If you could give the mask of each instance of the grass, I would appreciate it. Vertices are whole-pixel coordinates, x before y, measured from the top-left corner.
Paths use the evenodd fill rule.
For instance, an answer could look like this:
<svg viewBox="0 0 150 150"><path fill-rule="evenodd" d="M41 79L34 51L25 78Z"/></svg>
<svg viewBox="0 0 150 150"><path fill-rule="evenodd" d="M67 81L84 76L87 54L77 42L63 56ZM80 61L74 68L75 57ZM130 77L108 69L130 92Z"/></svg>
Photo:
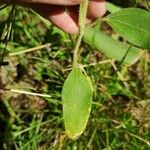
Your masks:
<svg viewBox="0 0 150 150"><path fill-rule="evenodd" d="M8 41L5 56L5 62L9 61L9 65L1 66L0 79L0 148L6 150L12 149L19 150L48 150L54 149L58 150L62 149L75 150L81 149L100 150L118 150L122 149L139 150L146 150L150 149L150 90L150 77L149 79L150 64L149 60L150 56L147 51L140 60L135 64L131 66L121 65L121 67L114 61L97 52L98 51L82 43L81 49L82 53L79 60L88 74L92 79L95 90L91 115L85 132L75 141L69 140L65 134L62 116L61 94L62 86L71 68L73 51L75 44L75 36L69 36L50 24L45 20L35 14L30 10L17 7L15 10L15 17L11 24L7 19L10 12L10 8L1 10L0 23L0 33L2 37L10 33L7 29L9 23L11 26L11 34ZM1 56L5 49L6 41L1 38L0 47ZM24 94L17 92L17 90L29 92ZM44 94L40 98L38 94ZM44 96L49 94L51 97ZM111 36L117 36L112 33Z"/></svg>

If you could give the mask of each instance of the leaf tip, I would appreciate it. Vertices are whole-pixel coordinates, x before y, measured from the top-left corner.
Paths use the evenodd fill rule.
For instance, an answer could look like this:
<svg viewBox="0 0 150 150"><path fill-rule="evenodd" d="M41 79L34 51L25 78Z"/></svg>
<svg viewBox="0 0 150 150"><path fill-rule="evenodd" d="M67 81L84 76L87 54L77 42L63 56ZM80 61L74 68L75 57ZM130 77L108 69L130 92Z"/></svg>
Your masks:
<svg viewBox="0 0 150 150"><path fill-rule="evenodd" d="M73 140L77 140L83 132L84 131L82 131L78 133L68 132L67 133L67 134L69 138L69 139Z"/></svg>

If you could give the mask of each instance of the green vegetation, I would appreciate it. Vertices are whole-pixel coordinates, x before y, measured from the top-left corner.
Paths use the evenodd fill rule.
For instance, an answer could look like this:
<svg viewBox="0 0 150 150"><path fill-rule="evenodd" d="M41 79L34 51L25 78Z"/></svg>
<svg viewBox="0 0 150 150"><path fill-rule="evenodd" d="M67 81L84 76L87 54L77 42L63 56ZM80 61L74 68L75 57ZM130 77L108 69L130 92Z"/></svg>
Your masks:
<svg viewBox="0 0 150 150"><path fill-rule="evenodd" d="M0 149L8 150L12 149L19 150L50 150L48 149L63 150L67 149L74 150L83 150L87 149L94 150L146 150L150 149L150 56L149 50L141 53L141 48L133 47L126 39L122 38L119 34L126 37L126 32L118 31L119 27L115 24L115 28L118 33L114 32L110 26L105 22L96 24L90 31L86 32L84 39L79 48L78 67L82 70L85 75L81 74L83 79L86 74L91 78L94 91L93 99L90 117L87 124L86 129L78 139L74 140L70 140L66 134L63 119L63 115L61 95L63 85L68 75L72 69L73 56L74 54L73 50L76 45L77 35L69 35L61 31L52 25L47 21L28 9L16 6L18 7L8 7L0 10L0 63L1 61L0 79ZM112 0L112 4L108 3L108 8L109 12L115 12L125 7L133 6L144 9L149 11L150 6L149 1L143 0L133 1L135 0L129 0L125 3L119 2L117 3ZM109 55L121 62L108 58L109 54L106 50L116 49L117 52L124 47L128 49L131 55L127 58L120 59L122 55L113 53ZM139 36L135 36L136 42L132 44L146 48L149 48L149 38L145 35L146 41L139 43ZM96 42L91 43L89 36L93 35L96 30ZM113 17L117 20L118 15L110 16L109 24L114 23ZM98 37L105 41L100 45L97 41ZM137 53L131 53L130 49L137 50ZM110 41L110 45L104 40L104 37ZM143 27L149 29L149 26L145 24ZM131 66L123 63L124 62L131 64ZM147 29L147 36L150 32ZM132 59L136 58L136 63ZM133 38L128 40L132 42ZM103 32L99 31L99 27ZM100 33L103 36L99 37ZM87 90L84 87L83 91ZM105 34L109 35L108 38Z"/></svg>

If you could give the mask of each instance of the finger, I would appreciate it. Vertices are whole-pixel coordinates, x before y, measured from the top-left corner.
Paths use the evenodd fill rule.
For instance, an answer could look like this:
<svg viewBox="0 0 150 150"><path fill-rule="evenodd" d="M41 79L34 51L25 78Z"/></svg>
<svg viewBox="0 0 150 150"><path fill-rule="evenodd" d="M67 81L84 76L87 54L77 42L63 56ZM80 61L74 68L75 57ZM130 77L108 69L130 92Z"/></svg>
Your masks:
<svg viewBox="0 0 150 150"><path fill-rule="evenodd" d="M62 5L75 5L79 4L84 0L16 0L15 2L20 4L23 3L43 3L47 4Z"/></svg>
<svg viewBox="0 0 150 150"><path fill-rule="evenodd" d="M31 6L31 8L44 17L49 20L58 27L64 31L68 33L73 34L78 32L77 17L74 13L74 11L70 11L70 14L67 13L64 8L66 8L61 6L57 6L42 4L43 5L39 4L38 4L36 5Z"/></svg>
<svg viewBox="0 0 150 150"><path fill-rule="evenodd" d="M88 15L88 16L95 17L95 18L103 16L106 12L105 0L92 0L89 2Z"/></svg>

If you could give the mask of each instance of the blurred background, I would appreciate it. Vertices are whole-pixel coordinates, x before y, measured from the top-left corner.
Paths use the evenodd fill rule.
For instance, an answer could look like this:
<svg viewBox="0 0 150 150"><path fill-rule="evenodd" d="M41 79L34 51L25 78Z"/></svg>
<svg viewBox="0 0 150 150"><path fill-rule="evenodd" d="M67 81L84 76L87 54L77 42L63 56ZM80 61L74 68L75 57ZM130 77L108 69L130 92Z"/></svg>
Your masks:
<svg viewBox="0 0 150 150"><path fill-rule="evenodd" d="M108 58L83 42L81 46L81 53L80 61L87 73L92 79L94 89L94 93L92 109L89 121L85 132L75 141L69 140L65 134L62 116L61 91L64 82L71 69L73 50L76 43L76 35L72 36L65 33L55 27L46 20L28 8L23 8L19 6L10 6L8 7L0 6L0 61L1 62L0 79L0 149L9 150L49 150L53 149L60 150L84 150L88 149L93 150L146 150L150 149L150 73L150 53L146 52L136 64L129 66L123 64L120 66L118 62L113 61ZM150 11L150 4L149 0L109 0L107 2L108 10L107 14L111 13L111 11L115 11L119 8L134 7L138 7ZM102 24L102 30L111 36L116 39L126 42L114 32L107 24ZM110 8L110 2L114 9Z"/></svg>

